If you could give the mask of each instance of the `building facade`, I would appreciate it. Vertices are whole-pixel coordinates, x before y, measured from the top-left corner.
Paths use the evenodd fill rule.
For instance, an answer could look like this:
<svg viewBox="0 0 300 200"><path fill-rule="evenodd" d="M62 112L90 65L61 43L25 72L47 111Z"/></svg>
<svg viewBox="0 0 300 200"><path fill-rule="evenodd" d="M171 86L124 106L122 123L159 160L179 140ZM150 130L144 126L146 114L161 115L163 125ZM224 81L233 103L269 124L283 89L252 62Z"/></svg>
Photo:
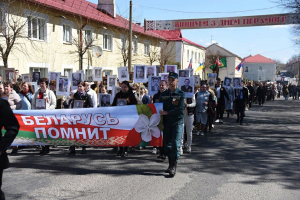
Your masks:
<svg viewBox="0 0 300 200"><path fill-rule="evenodd" d="M244 79L252 81L265 81L270 82L268 81L274 82L276 79L276 62L259 54L258 54L254 56L248 56L245 60L244 68L243 71L243 75Z"/></svg>
<svg viewBox="0 0 300 200"><path fill-rule="evenodd" d="M238 71L236 70L236 66L237 66L241 63L242 59L243 58L241 58L235 54L234 54L226 49L216 44L211 44L213 45L208 46L206 50L206 59L210 56L214 55L215 56L219 56L219 58L224 57L226 57L227 67L225 68L220 68L219 71L219 75L218 77L222 80L224 80L225 77L231 77L229 78L236 77L242 77L242 70ZM206 61L205 65L205 69L204 72L207 73L212 73L212 71L209 67L215 63L207 63Z"/></svg>
<svg viewBox="0 0 300 200"><path fill-rule="evenodd" d="M82 59L82 70L90 69L93 67L102 67L104 71L109 71L113 74L117 74L117 67L124 66L128 57L127 53L128 49L128 33L129 21L115 13L115 7L114 0L102 1L106 4L102 6L100 0L98 5L84 0L71 0L65 1L49 0L45 1L41 0L29 1L16 1L9 5L1 3L0 15L2 20L0 25L7 28L12 19L18 20L20 26L24 24L24 26L18 37L8 58L8 67L18 69L21 74L31 73L35 71L41 71L41 76L48 77L48 71L61 72L62 75L68 76L73 72L79 70L80 62ZM151 61L151 52L160 51L161 42L166 40L161 36L149 31L144 32L144 28L137 24L133 24L133 40L132 49L133 53L132 66L136 64L145 64L149 65ZM93 47L101 47L103 52L101 57L93 57ZM5 47L5 34L7 33L2 31L2 36L0 33L0 45ZM4 64L0 58L0 70L2 71ZM157 59L151 64L155 65L159 65L159 59ZM85 51L81 60L79 52Z"/></svg>

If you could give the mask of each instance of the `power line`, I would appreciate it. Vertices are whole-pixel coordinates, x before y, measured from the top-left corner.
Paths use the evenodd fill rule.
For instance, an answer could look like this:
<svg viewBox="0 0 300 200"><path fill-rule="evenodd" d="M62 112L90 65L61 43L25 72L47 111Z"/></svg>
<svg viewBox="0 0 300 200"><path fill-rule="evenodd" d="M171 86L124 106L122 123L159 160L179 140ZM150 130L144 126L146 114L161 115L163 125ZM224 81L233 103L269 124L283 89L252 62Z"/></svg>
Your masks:
<svg viewBox="0 0 300 200"><path fill-rule="evenodd" d="M205 14L216 14L220 13L218 14L227 13L234 13L249 12L254 11L265 10L275 8L279 6L267 7L268 8L254 9L250 10L236 11L220 12L196 12L184 11L174 10L159 8L148 6L133 4L135 6L148 8L160 10L172 12L184 13L188 13Z"/></svg>

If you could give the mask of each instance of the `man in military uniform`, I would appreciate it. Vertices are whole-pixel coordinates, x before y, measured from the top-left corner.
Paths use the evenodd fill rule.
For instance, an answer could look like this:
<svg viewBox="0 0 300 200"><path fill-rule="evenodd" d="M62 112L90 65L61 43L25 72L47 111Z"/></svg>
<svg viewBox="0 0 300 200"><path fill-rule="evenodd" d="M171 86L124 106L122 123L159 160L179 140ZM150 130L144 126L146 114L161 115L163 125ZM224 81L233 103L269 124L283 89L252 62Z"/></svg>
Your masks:
<svg viewBox="0 0 300 200"><path fill-rule="evenodd" d="M7 101L0 99L0 111L1 109L0 116L0 129L4 128L6 131L4 135L0 134L0 200L5 200L5 198L4 194L1 189L2 183L2 178L3 170L9 167L9 162L8 157L6 151L7 149L11 144L17 135L19 130L19 124L9 105Z"/></svg>
<svg viewBox="0 0 300 200"><path fill-rule="evenodd" d="M183 125L184 113L183 113L185 105L184 101L185 97L185 93L177 88L178 80L178 74L174 72L170 72L168 78L169 88L161 94L159 101L163 103L163 109L158 112L163 116L164 126L163 132L164 134L164 143L166 154L169 160L169 166L165 173L170 173L170 176L174 177L176 173L176 169L178 160L180 155L180 143L182 135L183 129Z"/></svg>

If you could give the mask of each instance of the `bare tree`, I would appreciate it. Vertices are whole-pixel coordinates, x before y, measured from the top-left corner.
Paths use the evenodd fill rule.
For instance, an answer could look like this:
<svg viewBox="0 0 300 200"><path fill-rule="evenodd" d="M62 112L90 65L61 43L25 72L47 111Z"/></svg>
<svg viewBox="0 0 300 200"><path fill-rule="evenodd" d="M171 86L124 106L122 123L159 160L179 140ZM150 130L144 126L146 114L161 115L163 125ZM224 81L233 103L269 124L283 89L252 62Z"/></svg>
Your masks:
<svg viewBox="0 0 300 200"><path fill-rule="evenodd" d="M40 37L45 37L44 29L46 24L45 20L38 20L36 16L36 9L43 9L40 4L36 3L28 3L27 1L7 0L2 0L0 3L0 56L2 59L4 64L4 68L8 68L8 59L11 53L15 52L19 52L24 54L30 57L29 52L26 47L24 40L30 41L34 48L36 49L35 43L31 40L26 39L40 35ZM33 27L31 26L33 21L35 26ZM27 14L25 11L26 8ZM28 30L25 28L28 27Z"/></svg>

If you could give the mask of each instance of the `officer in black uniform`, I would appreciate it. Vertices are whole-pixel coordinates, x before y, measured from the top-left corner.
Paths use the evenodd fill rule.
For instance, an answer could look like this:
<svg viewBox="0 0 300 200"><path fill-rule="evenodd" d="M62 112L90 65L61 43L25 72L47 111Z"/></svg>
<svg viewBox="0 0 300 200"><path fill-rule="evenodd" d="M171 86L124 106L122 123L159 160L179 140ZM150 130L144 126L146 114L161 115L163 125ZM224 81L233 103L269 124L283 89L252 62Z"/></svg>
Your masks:
<svg viewBox="0 0 300 200"><path fill-rule="evenodd" d="M3 127L7 131L6 132L3 137L1 133L0 136L0 200L5 200L5 198L4 194L1 189L2 184L2 180L3 170L9 167L9 162L6 151L7 149L11 144L17 135L19 130L19 124L9 105L7 101L0 99L0 131Z"/></svg>
<svg viewBox="0 0 300 200"><path fill-rule="evenodd" d="M184 105L185 93L177 88L178 78L178 74L174 72L170 72L168 78L169 88L161 94L159 101L163 103L163 109L158 112L163 116L164 130L163 128L164 138L164 143L166 154L168 158L169 162L169 166L165 173L170 173L170 176L174 177L176 173L176 169L178 161L180 154L180 143L182 135L183 129L184 115L183 110L184 112L185 103Z"/></svg>

